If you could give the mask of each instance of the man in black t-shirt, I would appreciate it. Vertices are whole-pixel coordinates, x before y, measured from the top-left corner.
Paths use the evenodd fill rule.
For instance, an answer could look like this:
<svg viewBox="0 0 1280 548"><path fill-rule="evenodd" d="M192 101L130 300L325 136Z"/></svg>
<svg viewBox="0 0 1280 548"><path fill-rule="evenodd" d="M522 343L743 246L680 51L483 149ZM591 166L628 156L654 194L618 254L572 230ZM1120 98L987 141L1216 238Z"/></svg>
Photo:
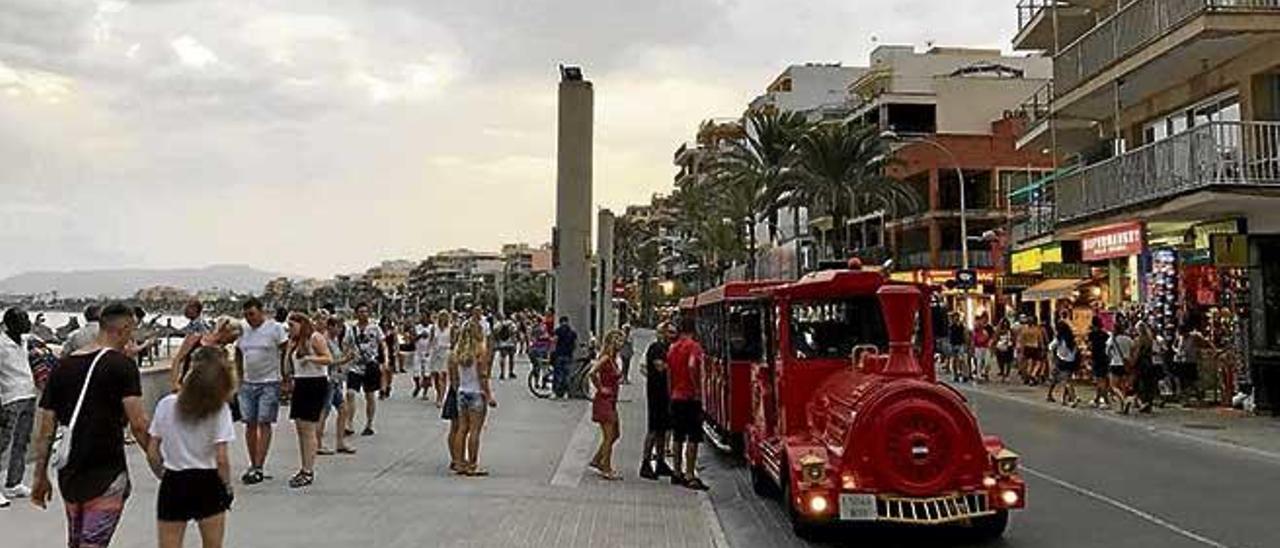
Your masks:
<svg viewBox="0 0 1280 548"><path fill-rule="evenodd" d="M568 316L560 318L559 325L554 332L554 348L552 356L553 370L553 385L554 393L557 398L565 397L569 391L569 382L574 356L577 346L578 335L571 326Z"/></svg>
<svg viewBox="0 0 1280 548"><path fill-rule="evenodd" d="M65 465L58 472L58 480L68 519L69 546L107 546L113 536L130 489L121 424L127 420L139 448L149 447L148 420L143 407L139 372L124 350L132 339L136 323L132 310L123 304L114 303L101 310L99 332L92 344L65 357L51 374L40 402L39 433L36 444L37 460L32 500L36 506L45 509L53 493L48 475L49 451L57 425L69 425L83 387L87 384L83 403L70 436L71 449Z"/></svg>
<svg viewBox="0 0 1280 548"><path fill-rule="evenodd" d="M674 336L672 326L666 322L657 327L657 340L648 347L645 357L646 392L648 413L648 429L642 454L642 464L639 474L642 478L655 480L662 476L671 476L673 472L666 461L666 452L668 433L671 427L669 386L666 361L669 348L669 342Z"/></svg>

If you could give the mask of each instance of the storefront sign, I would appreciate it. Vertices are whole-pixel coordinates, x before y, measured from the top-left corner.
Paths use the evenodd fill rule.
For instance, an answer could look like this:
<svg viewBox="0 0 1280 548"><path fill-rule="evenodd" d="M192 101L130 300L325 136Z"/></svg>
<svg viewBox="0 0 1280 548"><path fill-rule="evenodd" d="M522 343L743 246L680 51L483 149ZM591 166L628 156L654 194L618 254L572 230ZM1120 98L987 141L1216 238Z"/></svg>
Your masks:
<svg viewBox="0 0 1280 548"><path fill-rule="evenodd" d="M1016 274L1034 273L1040 271L1045 264L1062 262L1062 246L1054 244L1021 251L1014 253L1011 258L1011 273Z"/></svg>
<svg viewBox="0 0 1280 548"><path fill-rule="evenodd" d="M1228 220L1206 223L1191 227L1195 238L1195 249L1210 249L1211 244L1210 237L1216 234L1239 234L1239 222L1234 219Z"/></svg>
<svg viewBox="0 0 1280 548"><path fill-rule="evenodd" d="M1035 285L1040 281L1040 277L1023 275L1001 275L996 278L996 286L1005 291L1017 291L1025 289Z"/></svg>
<svg viewBox="0 0 1280 548"><path fill-rule="evenodd" d="M1041 248L1034 248L1015 252L1011 258L1011 272L1014 274L1020 274L1036 272L1040 270L1043 262L1043 254Z"/></svg>
<svg viewBox="0 0 1280 548"><path fill-rule="evenodd" d="M890 273L890 280L901 282L926 284L934 286L945 286L947 282L954 282L956 277L956 270L914 270ZM995 271L988 269L979 269L974 272L978 284L993 284L995 279Z"/></svg>
<svg viewBox="0 0 1280 548"><path fill-rule="evenodd" d="M1046 279L1087 279L1091 277L1091 269L1088 265L1081 263L1047 263L1043 265L1042 274Z"/></svg>
<svg viewBox="0 0 1280 548"><path fill-rule="evenodd" d="M1235 234L1212 234L1211 243L1213 262L1214 266L1230 268L1247 268L1249 256L1247 236Z"/></svg>
<svg viewBox="0 0 1280 548"><path fill-rule="evenodd" d="M1086 234L1081 241L1082 253L1084 262L1091 262L1137 255L1144 250L1144 241L1143 226L1139 223L1130 223Z"/></svg>

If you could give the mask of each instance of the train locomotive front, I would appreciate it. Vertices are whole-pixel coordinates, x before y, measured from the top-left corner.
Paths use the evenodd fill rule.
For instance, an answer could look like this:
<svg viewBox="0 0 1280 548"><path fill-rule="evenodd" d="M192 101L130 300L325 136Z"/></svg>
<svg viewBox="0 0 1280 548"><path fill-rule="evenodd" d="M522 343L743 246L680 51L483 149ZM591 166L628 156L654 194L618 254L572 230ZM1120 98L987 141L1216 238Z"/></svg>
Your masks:
<svg viewBox="0 0 1280 548"><path fill-rule="evenodd" d="M780 491L797 531L804 534L824 525L851 522L893 524L928 527L957 525L976 538L1000 537L1007 525L1010 511L1025 506L1025 486L1018 472L1018 457L997 438L984 435L961 393L935 380L930 362L922 366L913 342L931 337L928 322L917 321L927 309L925 294L916 286L877 284L861 286L873 293L883 318L885 345L864 340L839 367L803 362L796 333L782 333L776 341L778 360L763 366L768 377L757 392L757 416L746 453L759 492ZM775 296L779 327L792 322L792 300L784 289ZM769 405L766 392L772 392L774 403ZM930 345L921 345L920 353L929 352Z"/></svg>

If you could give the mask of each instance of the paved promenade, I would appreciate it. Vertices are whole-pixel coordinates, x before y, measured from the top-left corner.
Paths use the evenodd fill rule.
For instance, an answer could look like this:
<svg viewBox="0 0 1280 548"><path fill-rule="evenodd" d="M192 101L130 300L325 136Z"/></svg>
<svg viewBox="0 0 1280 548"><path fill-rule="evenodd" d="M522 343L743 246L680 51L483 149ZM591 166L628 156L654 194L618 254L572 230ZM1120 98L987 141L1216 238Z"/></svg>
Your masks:
<svg viewBox="0 0 1280 548"><path fill-rule="evenodd" d="M538 401L529 394L523 378L495 383L501 407L491 413L480 460L494 474L487 478L461 478L450 475L444 439L449 424L440 420L434 404L410 400L409 378L400 376L392 400L380 402L374 438L354 438L359 455L320 457L315 485L303 491L290 490L285 484L297 465L296 438L291 422L279 424L267 469L274 479L253 487L237 486L237 499L230 518L228 546L239 547L507 546L568 547L603 546L711 547L724 544L707 496L636 478L635 472L643 431L643 384L624 387L621 407L623 435L616 458L627 480L607 483L583 471L597 440L596 427L586 419L587 402ZM24 500L0 512L1 546L41 547L65 544L64 523L60 501L43 514ZM141 454L131 446L129 452L135 489L113 547L154 547L154 508L157 483L146 470ZM237 441L233 453L237 477L245 465L244 444ZM192 529L186 545L199 546Z"/></svg>

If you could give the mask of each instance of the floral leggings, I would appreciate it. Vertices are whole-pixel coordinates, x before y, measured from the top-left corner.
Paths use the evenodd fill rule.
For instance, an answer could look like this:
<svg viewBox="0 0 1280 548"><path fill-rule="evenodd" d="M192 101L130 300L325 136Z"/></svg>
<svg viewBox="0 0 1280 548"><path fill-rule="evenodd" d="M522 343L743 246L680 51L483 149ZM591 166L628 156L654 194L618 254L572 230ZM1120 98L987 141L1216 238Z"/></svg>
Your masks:
<svg viewBox="0 0 1280 548"><path fill-rule="evenodd" d="M126 500L130 494L131 488L127 472L119 475L103 494L82 503L64 502L68 524L68 547L73 548L101 548L109 545L121 518Z"/></svg>

